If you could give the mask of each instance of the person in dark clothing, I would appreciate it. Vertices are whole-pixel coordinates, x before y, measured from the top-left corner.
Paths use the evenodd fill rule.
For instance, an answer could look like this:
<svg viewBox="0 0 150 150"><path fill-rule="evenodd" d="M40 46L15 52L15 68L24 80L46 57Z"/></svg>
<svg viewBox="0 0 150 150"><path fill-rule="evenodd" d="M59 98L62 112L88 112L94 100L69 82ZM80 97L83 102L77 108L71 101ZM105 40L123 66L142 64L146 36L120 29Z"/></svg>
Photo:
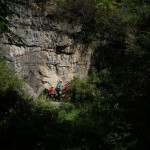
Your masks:
<svg viewBox="0 0 150 150"><path fill-rule="evenodd" d="M63 87L62 80L60 80L57 85L56 87L57 97L58 101L62 100L61 99Z"/></svg>

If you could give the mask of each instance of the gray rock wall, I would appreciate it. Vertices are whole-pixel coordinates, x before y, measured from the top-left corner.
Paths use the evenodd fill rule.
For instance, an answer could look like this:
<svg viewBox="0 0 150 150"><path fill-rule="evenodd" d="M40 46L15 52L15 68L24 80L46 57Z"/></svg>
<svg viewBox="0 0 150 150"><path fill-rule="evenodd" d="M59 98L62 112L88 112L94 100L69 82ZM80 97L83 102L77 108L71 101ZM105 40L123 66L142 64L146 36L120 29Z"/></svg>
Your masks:
<svg viewBox="0 0 150 150"><path fill-rule="evenodd" d="M27 89L33 88L33 93L30 89L30 95L39 95L43 89L43 81L47 81L51 84L56 85L58 80L61 79L65 82L66 81L70 81L75 76L83 77L87 75L90 66L91 52L89 47L81 42L75 41L70 35L73 33L77 33L81 32L82 26L79 22L75 22L69 23L69 21L65 20L52 19L48 18L44 15L45 13L38 10L34 9L27 4L22 5L18 4L12 6L12 9L19 13L21 16L17 16L10 20L14 26L10 28L13 32L23 38L27 46L21 47L15 45L11 45L5 35L2 36L0 40L0 56L6 59L8 66L18 74L25 81Z"/></svg>

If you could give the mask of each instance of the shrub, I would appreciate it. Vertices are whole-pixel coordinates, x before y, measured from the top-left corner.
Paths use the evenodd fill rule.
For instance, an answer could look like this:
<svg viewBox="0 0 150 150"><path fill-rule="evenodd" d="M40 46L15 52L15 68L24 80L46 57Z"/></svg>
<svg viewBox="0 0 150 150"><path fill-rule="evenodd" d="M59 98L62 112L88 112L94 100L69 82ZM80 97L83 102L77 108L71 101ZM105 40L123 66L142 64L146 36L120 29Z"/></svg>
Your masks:
<svg viewBox="0 0 150 150"><path fill-rule="evenodd" d="M6 114L9 110L17 104L20 99L21 96L23 96L23 93L21 89L22 85L22 83L20 79L18 79L18 77L11 71L7 68L5 62L1 60L0 61L0 82L1 80L0 85L0 111L2 114Z"/></svg>

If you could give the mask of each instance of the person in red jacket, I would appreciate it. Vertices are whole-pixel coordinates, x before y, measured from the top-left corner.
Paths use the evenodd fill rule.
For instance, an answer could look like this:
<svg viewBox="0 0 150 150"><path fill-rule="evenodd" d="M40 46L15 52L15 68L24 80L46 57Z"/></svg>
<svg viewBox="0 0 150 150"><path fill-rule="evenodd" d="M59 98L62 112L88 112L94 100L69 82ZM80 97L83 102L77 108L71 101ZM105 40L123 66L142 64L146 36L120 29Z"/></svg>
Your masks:
<svg viewBox="0 0 150 150"><path fill-rule="evenodd" d="M69 92L70 88L68 84L68 82L66 82L64 90L65 90L64 98L67 100L69 99Z"/></svg>
<svg viewBox="0 0 150 150"><path fill-rule="evenodd" d="M52 98L56 97L55 96L55 93L54 86L52 85L49 90L49 93Z"/></svg>
<svg viewBox="0 0 150 150"><path fill-rule="evenodd" d="M68 92L69 92L70 88L68 84L68 82L66 82L65 87L65 91Z"/></svg>

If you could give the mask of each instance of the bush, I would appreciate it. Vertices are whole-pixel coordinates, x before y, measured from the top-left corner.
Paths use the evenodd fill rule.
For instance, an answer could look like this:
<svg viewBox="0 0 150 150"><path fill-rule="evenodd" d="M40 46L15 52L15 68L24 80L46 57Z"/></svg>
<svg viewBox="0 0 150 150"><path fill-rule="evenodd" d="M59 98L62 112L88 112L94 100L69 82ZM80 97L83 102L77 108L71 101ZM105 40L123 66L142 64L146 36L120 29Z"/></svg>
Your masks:
<svg viewBox="0 0 150 150"><path fill-rule="evenodd" d="M20 100L23 95L24 95L22 89L21 90L22 86L22 81L15 75L14 74L14 73L7 68L5 62L1 60L0 61L0 82L1 80L0 85L0 111L2 115L3 113L2 117L5 113L6 115L12 107L15 107Z"/></svg>

